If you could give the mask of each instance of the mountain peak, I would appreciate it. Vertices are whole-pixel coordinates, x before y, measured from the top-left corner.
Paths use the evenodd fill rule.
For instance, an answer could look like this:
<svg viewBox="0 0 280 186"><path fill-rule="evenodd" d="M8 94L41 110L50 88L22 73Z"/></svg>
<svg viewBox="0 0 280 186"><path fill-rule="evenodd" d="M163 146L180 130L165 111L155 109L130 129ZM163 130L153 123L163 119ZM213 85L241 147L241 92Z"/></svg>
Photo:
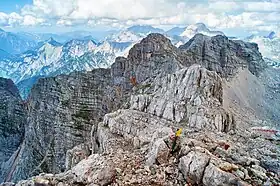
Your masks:
<svg viewBox="0 0 280 186"><path fill-rule="evenodd" d="M113 34L105 38L107 39L104 39L108 41L119 42L136 42L142 39L142 36L140 36L141 34L134 32L130 30L124 30L120 32L119 33Z"/></svg>
<svg viewBox="0 0 280 186"><path fill-rule="evenodd" d="M53 46L60 46L63 45L52 38L54 37L51 37L44 43L47 43Z"/></svg>
<svg viewBox="0 0 280 186"><path fill-rule="evenodd" d="M33 53L38 50L41 49L39 50L44 50L44 48L48 46L48 45L53 47L57 47L62 46L62 44L56 41L51 37L47 40L39 42L36 48L37 49L33 51L33 50L28 51L28 53L32 52Z"/></svg>
<svg viewBox="0 0 280 186"><path fill-rule="evenodd" d="M141 42L136 44L130 49L128 57L130 59L133 61L138 61L148 60L152 55L150 54L155 53L165 54L168 52L166 51L176 50L176 47L172 45L171 41L163 35L158 33L152 33L148 35L148 36L141 40ZM139 56L142 56L140 59Z"/></svg>
<svg viewBox="0 0 280 186"><path fill-rule="evenodd" d="M198 27L196 28L204 28L208 29L206 25L203 23L197 23L194 25Z"/></svg>
<svg viewBox="0 0 280 186"><path fill-rule="evenodd" d="M141 41L141 43L146 42L157 41L161 42L170 43L171 45L171 41L163 35L159 33L152 33L150 34L145 38Z"/></svg>
<svg viewBox="0 0 280 186"><path fill-rule="evenodd" d="M277 37L275 32L273 31L271 32L270 32L268 36L267 37L267 38L272 39L276 37Z"/></svg>
<svg viewBox="0 0 280 186"><path fill-rule="evenodd" d="M142 34L157 33L163 33L164 31L164 30L157 28L155 28L149 25L137 25L130 27L126 30L133 32Z"/></svg>
<svg viewBox="0 0 280 186"><path fill-rule="evenodd" d="M185 29L188 30L192 30L197 32L202 31L210 31L205 24L201 23L195 23L197 24L190 25Z"/></svg>
<svg viewBox="0 0 280 186"><path fill-rule="evenodd" d="M77 45L81 46L79 45L84 45L88 44L97 45L96 42L90 39L73 39L69 41L63 46L73 46Z"/></svg>
<svg viewBox="0 0 280 186"><path fill-rule="evenodd" d="M46 41L49 42L55 41L53 37L51 37Z"/></svg>
<svg viewBox="0 0 280 186"><path fill-rule="evenodd" d="M208 36L225 35L223 32L219 31L212 31L203 23L195 23L197 24L190 25L186 28L184 32L179 36L181 36L189 38L191 38L196 35L196 34L201 33Z"/></svg>

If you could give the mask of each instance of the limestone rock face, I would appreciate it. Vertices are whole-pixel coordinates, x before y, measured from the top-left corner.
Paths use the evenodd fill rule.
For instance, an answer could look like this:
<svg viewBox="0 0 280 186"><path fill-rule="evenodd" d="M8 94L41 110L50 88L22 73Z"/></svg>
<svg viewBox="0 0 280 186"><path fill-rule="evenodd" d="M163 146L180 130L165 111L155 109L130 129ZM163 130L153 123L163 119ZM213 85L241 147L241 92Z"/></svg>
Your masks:
<svg viewBox="0 0 280 186"><path fill-rule="evenodd" d="M110 90L110 70L102 69L98 69L91 72L83 73L73 73L69 75L63 75L52 78L40 79L38 83L32 89L28 104L28 124L25 129L25 140L19 155L19 159L13 175L13 180L17 180L21 178L25 178L40 172L47 172L58 173L66 169L65 163L67 151L80 144L85 142L90 141L90 133L92 126L100 121L105 114L113 108L113 102Z"/></svg>
<svg viewBox="0 0 280 186"><path fill-rule="evenodd" d="M197 65L194 65L188 68L185 68L173 74L168 75L164 77L158 76L160 77L154 79L153 83L148 83L141 85L136 94L131 96L131 109L135 109L140 111L149 113L166 119L171 121L180 123L193 128L215 130L223 132L227 132L234 127L235 124L233 116L225 111L222 107L223 103L222 102L223 93L222 88L222 80L215 72L211 72Z"/></svg>
<svg viewBox="0 0 280 186"><path fill-rule="evenodd" d="M119 145L118 140L122 138L117 138L114 134L121 136L126 140L131 141L135 147L144 145L150 143L153 138L153 134L157 131L159 127L166 126L166 127L172 124L172 123L164 119L157 117L152 116L151 114L145 113L138 111L128 109L126 110L119 110L113 113L108 114L104 116L104 121L98 125L98 131L96 136L94 136L98 142L99 149L101 148L99 152L111 152L115 150ZM96 142L94 139L94 143Z"/></svg>
<svg viewBox="0 0 280 186"><path fill-rule="evenodd" d="M18 90L12 81L8 79L0 78L0 182L6 181L11 175L10 174L14 165L12 160L17 158L17 156L19 147L23 140L24 134L24 126L26 123L26 111Z"/></svg>
<svg viewBox="0 0 280 186"><path fill-rule="evenodd" d="M113 134L117 134L130 141L136 146L142 146L151 142L151 140L153 145L153 134L159 132L159 128L164 127L174 126L174 122L182 126L193 128L200 130L210 130L220 132L227 132L235 127L234 118L222 108L222 93L221 78L215 72L211 72L197 65L182 69L174 74L168 75L162 78L155 78L153 83L148 85L144 84L140 85L131 97L131 108L124 110L119 110L113 113L106 114L103 122L98 125L97 133L93 137L93 146L99 152L109 152L114 149L117 143ZM159 144L155 151L163 145ZM169 133L172 133L172 129L169 127ZM167 135L166 133L161 138Z"/></svg>
<svg viewBox="0 0 280 186"><path fill-rule="evenodd" d="M258 50L257 44L242 42L244 41L236 41L230 40L225 36L220 35L212 37L201 35L203 34L197 34L189 41L184 45L180 46L179 48L184 51L184 64L200 64L209 70L215 71L223 77L229 77L235 75L239 67L248 68L251 73L255 75L259 75L262 70L266 67L266 64L262 58L261 54Z"/></svg>
<svg viewBox="0 0 280 186"><path fill-rule="evenodd" d="M132 76L135 76L138 84L146 80L146 79L155 77L161 73L167 74L169 73L173 73L177 70L183 67L181 64L179 52L177 48L172 45L171 41L160 34L150 34L139 43L132 47L127 58L119 57L112 66L112 73L113 79L115 84L120 86L123 88L128 89L132 87L130 81L129 81Z"/></svg>
<svg viewBox="0 0 280 186"><path fill-rule="evenodd" d="M241 41L233 41L224 36L219 35L217 36L211 37L200 34L195 35L190 41L178 48L172 45L171 41L160 34L150 34L139 43L137 44L131 49L127 58L122 57L118 57L112 67L112 76L114 84L122 90L128 90L132 88L130 81L130 77L135 76L138 84L150 78L154 78L160 74L164 75L171 74L182 68L190 66L194 64L199 64L203 67L211 71L215 71L223 77L233 77L239 68L248 68L254 75L258 75L266 67L266 63L264 62L256 44L248 43Z"/></svg>

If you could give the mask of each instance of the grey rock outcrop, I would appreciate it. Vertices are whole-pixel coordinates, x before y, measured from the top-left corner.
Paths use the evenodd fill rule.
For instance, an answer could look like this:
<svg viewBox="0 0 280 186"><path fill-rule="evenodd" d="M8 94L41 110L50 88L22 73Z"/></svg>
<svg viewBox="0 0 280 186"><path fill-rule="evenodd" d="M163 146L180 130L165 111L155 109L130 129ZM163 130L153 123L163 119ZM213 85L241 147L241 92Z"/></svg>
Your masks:
<svg viewBox="0 0 280 186"><path fill-rule="evenodd" d="M214 130L226 132L234 128L235 124L233 116L222 108L223 103L222 96L223 98L222 80L215 72L211 72L197 65L194 65L188 68L185 68L173 74L164 77L160 76L154 79L153 83L147 83L140 86L137 93L131 96L131 109L135 109L140 111L149 113L166 119L175 122L188 126L192 128Z"/></svg>
<svg viewBox="0 0 280 186"><path fill-rule="evenodd" d="M92 126L100 121L105 114L113 109L113 98L110 86L110 70L102 69L98 69L91 72L82 73L80 72L59 76L52 78L40 79L38 83L33 87L28 102L28 124L25 129L25 138L19 155L20 157L13 175L13 180L17 180L24 178L43 172L47 172L58 173L66 169L65 163L67 151L82 143L90 142L90 133Z"/></svg>
<svg viewBox="0 0 280 186"><path fill-rule="evenodd" d="M34 177L30 180L21 181L16 184L16 186L25 186L52 185L76 186L83 184L84 185L99 185L103 186L108 185L114 180L115 174L115 167L114 163L107 158L101 155L95 154L83 160L77 165L70 170L62 174L55 175L51 174L42 174L38 176Z"/></svg>
<svg viewBox="0 0 280 186"><path fill-rule="evenodd" d="M203 34L196 34L190 41L178 48L172 45L171 41L160 34L150 34L139 43L132 47L127 58L122 57L118 57L112 67L112 76L114 84L121 87L122 90L128 90L133 87L129 81L131 74L135 74L138 84L150 78L154 78L159 74L165 75L167 74L171 74L182 68L190 66L194 64L199 64L203 67L211 71L214 71L223 77L233 77L237 72L239 68L247 68L255 75L259 75L267 66L263 59L261 54L258 50L258 46L256 44L239 41L230 40L225 36L220 35L212 37L201 35Z"/></svg>
<svg viewBox="0 0 280 186"><path fill-rule="evenodd" d="M209 163L210 159L206 154L198 152L192 151L185 156L180 159L179 168L182 172L184 177L194 181L197 184L201 184L202 182L203 175L206 167Z"/></svg>
<svg viewBox="0 0 280 186"><path fill-rule="evenodd" d="M146 79L155 77L161 73L167 74L169 73L173 73L177 70L182 68L180 60L180 56L176 47L172 45L171 41L160 34L150 34L139 43L134 45L130 51L127 58L121 57L116 58L115 63L111 66L112 72L112 76L114 83L122 87L127 90L133 88L129 80L133 73L136 78L138 84L146 80Z"/></svg>
<svg viewBox="0 0 280 186"><path fill-rule="evenodd" d="M0 78L0 182L6 181L11 175L10 174L12 170L14 165L13 163L13 159L17 159L19 148L23 140L24 134L24 126L26 123L26 111L18 90L12 81L8 79Z"/></svg>
<svg viewBox="0 0 280 186"><path fill-rule="evenodd" d="M147 164L150 165L156 162L161 162L169 156L161 152L170 152L164 141L169 139L168 136L173 133L173 127L188 127L198 131L203 130L207 131L211 130L217 132L227 132L235 128L235 122L233 117L222 108L222 93L221 78L215 72L211 72L197 65L180 70L174 74L168 75L164 78L155 78L153 83L148 86L145 83L141 84L131 97L131 108L124 110L119 110L113 113L106 114L103 122L98 125L97 133L93 133L93 145L95 152L104 153L112 153L117 149L122 148L120 142L124 140L133 144L134 148L140 147L146 144L150 144L150 151L147 155ZM177 121L176 115L180 116Z"/></svg>
<svg viewBox="0 0 280 186"><path fill-rule="evenodd" d="M220 35L212 37L201 35L203 34L197 34L190 40L185 44L178 48L184 51L184 64L200 64L209 70L215 71L223 77L231 77L235 75L239 67L248 68L251 73L258 76L267 66L263 59L261 54L258 50L257 44L251 43L247 43L242 41L236 40L230 40L225 36Z"/></svg>
<svg viewBox="0 0 280 186"><path fill-rule="evenodd" d="M69 170L77 164L82 160L88 157L91 153L90 148L91 148L90 144L83 143L83 144L78 145L73 148L74 149L67 150L66 154L66 158L65 163L66 170Z"/></svg>

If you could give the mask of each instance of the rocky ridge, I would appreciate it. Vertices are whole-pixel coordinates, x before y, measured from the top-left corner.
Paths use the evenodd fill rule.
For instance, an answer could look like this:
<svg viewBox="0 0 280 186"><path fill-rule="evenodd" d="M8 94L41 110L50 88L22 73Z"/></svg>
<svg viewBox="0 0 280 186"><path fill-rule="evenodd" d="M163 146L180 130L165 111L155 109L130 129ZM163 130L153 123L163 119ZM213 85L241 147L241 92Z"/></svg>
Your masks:
<svg viewBox="0 0 280 186"><path fill-rule="evenodd" d="M35 174L43 171L48 172L54 172L58 173L66 169L65 162L66 154L67 150L71 149L76 145L86 142L90 137L91 126L100 120L108 112L112 110L113 102L110 90L110 70L103 69L99 69L94 71L86 73L74 73L67 76L60 76L52 78L40 79L38 83L33 87L31 96L28 101L28 113L27 124L25 127L25 136L19 156L21 157L17 163L17 167L14 171L13 179L17 180L22 177L26 177L31 174Z"/></svg>
<svg viewBox="0 0 280 186"><path fill-rule="evenodd" d="M24 126L26 123L26 112L24 104L19 94L19 91L11 80L0 78L0 103L1 101L0 110L0 169L0 182L4 182L4 177L9 177L9 170L14 166L12 162L17 158L20 148L20 144L22 143L24 135Z"/></svg>
<svg viewBox="0 0 280 186"><path fill-rule="evenodd" d="M47 158L39 157L32 157L32 153L28 154L32 148L25 151L26 156L20 156L35 162L28 168L24 162L15 174L14 181L41 172L57 173L66 169L71 169L61 174L42 174L29 180L18 182L17 186L39 183L49 185L183 185L187 184L210 185L261 185L268 181L274 184L279 183L279 148L276 140L268 140L259 132L250 129L251 125L246 119L238 117L239 112L234 112L233 108L224 106L225 104L234 105L229 99L224 97L226 83L232 82L232 78L240 75L240 68L244 68L255 77L259 76L266 67L256 46L238 41L234 42L229 40L224 36L208 37L198 35L183 47L178 49L172 45L170 41L160 34L151 34L131 49L127 58L117 58L110 70L94 70L88 73L75 73L68 76L61 76L40 80L38 84L33 88L28 105L29 114L24 145L39 137L38 142L43 143L35 149L40 151ZM91 113L87 119L81 119L81 125L85 132L82 138L66 138L81 132L81 128L72 130L75 125L75 117L68 117L72 112L76 115L80 107L84 104L88 104L97 103L85 110ZM172 154L168 146L169 136L179 127L183 128L183 133L177 145L177 152ZM129 81L132 72L134 72L137 80L137 86L133 87ZM65 96L70 96L70 105L60 108ZM57 133L54 144L47 135ZM102 112L97 112L104 104L108 107ZM258 118L252 115L252 122L257 124ZM38 164L41 169L36 172L32 172ZM59 119L61 115L67 116L66 120ZM101 91L96 92L96 88L100 84ZM93 95L100 99L89 99ZM92 155L88 157L90 146ZM22 175L23 171L30 175ZM45 161L44 166L39 162ZM242 51L238 54L238 47ZM227 49L223 49L224 44Z"/></svg>
<svg viewBox="0 0 280 186"><path fill-rule="evenodd" d="M213 37L205 36L201 34L197 34L189 41L184 45L178 47L185 52L184 55L185 57L184 62L188 64L200 64L210 70L215 71L223 77L235 76L239 67L248 68L251 73L258 76L261 71L267 66L262 58L261 54L258 50L257 44L251 43L247 43L240 40L229 40L227 37L219 35Z"/></svg>

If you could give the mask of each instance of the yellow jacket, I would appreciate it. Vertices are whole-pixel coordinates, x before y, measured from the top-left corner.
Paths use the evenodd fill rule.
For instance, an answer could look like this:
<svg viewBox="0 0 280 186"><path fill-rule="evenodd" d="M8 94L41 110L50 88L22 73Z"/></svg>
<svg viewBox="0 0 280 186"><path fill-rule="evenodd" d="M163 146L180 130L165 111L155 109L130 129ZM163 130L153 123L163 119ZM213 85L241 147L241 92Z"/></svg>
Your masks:
<svg viewBox="0 0 280 186"><path fill-rule="evenodd" d="M177 130L175 134L177 136L175 137L180 137L182 132L182 128L181 128Z"/></svg>

